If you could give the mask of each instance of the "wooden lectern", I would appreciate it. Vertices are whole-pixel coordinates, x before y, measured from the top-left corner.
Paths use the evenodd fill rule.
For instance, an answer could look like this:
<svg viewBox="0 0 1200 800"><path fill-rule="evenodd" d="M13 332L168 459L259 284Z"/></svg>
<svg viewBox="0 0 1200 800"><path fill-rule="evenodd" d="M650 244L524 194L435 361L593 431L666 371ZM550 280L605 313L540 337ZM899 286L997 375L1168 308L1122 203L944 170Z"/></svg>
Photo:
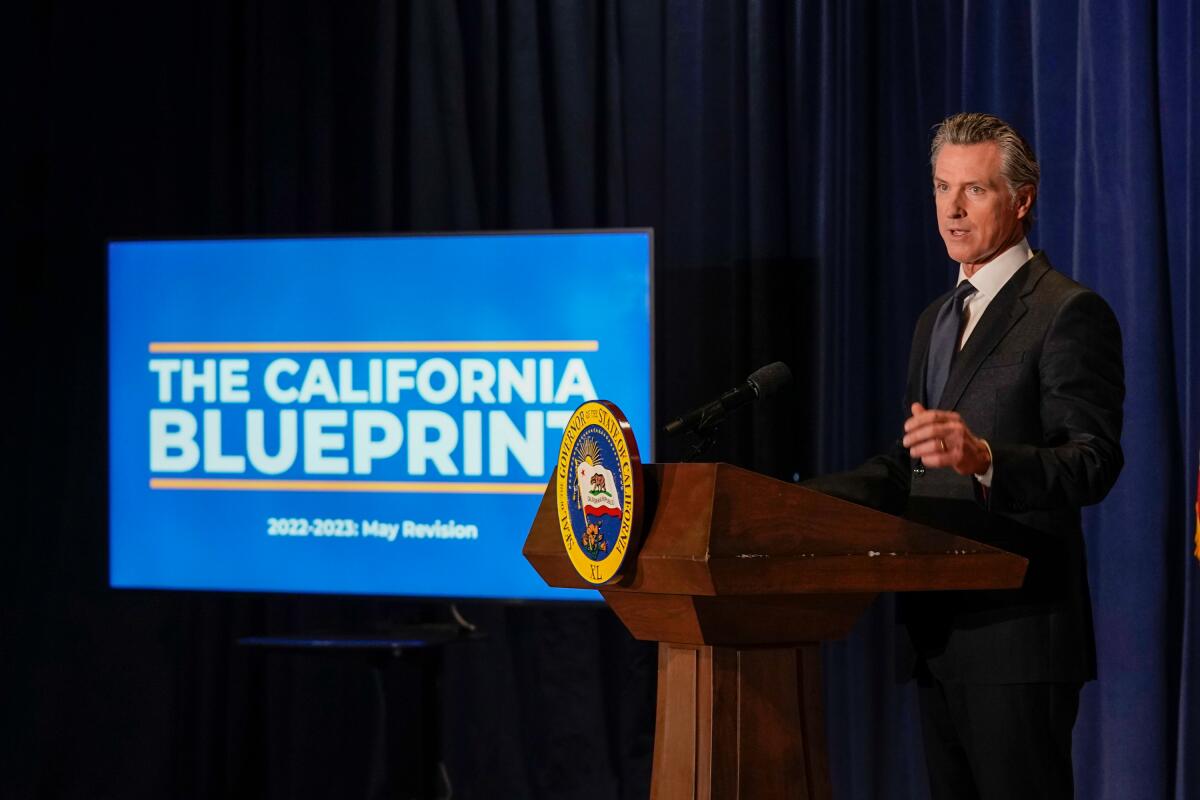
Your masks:
<svg viewBox="0 0 1200 800"><path fill-rule="evenodd" d="M607 603L637 639L659 641L658 699L651 797L656 800L830 798L818 642L844 637L879 592L1020 587L1027 563L1024 558L901 518L872 510L726 464L644 464L647 523L635 563L620 583L601 588ZM574 570L565 552L555 511L556 483L551 479L525 544L523 554L548 584L559 587L592 588Z"/></svg>

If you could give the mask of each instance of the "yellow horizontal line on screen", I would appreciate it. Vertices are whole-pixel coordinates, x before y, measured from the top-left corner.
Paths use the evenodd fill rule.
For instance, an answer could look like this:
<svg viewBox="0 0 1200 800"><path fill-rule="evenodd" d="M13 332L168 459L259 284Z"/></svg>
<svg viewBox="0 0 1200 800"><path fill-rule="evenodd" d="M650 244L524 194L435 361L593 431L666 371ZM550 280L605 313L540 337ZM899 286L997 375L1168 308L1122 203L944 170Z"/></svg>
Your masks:
<svg viewBox="0 0 1200 800"><path fill-rule="evenodd" d="M148 352L156 354L208 353L417 353L440 352L597 352L600 344L597 340L517 340L513 341L358 341L334 342L150 342Z"/></svg>
<svg viewBox="0 0 1200 800"><path fill-rule="evenodd" d="M346 492L411 493L541 495L546 489L546 483L456 482L373 481L345 480L286 480L264 479L188 478L150 478L150 489L192 490L265 491Z"/></svg>

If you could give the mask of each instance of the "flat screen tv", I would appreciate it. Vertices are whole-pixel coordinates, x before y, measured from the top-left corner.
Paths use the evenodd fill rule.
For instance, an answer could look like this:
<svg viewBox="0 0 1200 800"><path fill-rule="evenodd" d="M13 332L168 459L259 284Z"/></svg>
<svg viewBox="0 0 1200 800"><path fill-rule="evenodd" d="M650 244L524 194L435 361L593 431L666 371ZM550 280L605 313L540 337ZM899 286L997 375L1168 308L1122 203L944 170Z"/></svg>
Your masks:
<svg viewBox="0 0 1200 800"><path fill-rule="evenodd" d="M110 582L113 587L532 600L596 600L597 592L548 588L521 556L521 547L553 466L564 425L577 405L595 397L617 402L630 420L645 461L649 460L652 431L652 243L649 229L535 233L112 242L108 254L110 486Z"/></svg>

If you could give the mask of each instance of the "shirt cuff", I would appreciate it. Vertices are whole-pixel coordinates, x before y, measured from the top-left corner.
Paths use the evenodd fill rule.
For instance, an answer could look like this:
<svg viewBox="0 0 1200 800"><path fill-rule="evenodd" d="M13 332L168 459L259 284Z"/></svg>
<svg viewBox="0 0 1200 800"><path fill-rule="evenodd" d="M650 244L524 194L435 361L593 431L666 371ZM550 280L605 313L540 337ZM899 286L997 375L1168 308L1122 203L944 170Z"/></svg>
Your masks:
<svg viewBox="0 0 1200 800"><path fill-rule="evenodd" d="M986 440L982 439L980 440L988 451L989 459L989 465L987 470L982 474L977 474L974 476L982 486L990 488L993 480L994 463L992 453L990 446Z"/></svg>

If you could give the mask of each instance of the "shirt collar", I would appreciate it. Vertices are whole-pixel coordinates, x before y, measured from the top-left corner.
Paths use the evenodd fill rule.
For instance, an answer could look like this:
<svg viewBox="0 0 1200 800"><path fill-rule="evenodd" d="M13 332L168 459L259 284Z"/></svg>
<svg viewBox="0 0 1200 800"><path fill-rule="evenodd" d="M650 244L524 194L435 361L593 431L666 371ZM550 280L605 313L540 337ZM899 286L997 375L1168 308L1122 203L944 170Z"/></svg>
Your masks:
<svg viewBox="0 0 1200 800"><path fill-rule="evenodd" d="M1019 243L1011 247L983 266L969 280L981 296L995 297L1004 286L1021 267L1034 256L1026 238L1022 238ZM967 279L961 263L956 285Z"/></svg>

